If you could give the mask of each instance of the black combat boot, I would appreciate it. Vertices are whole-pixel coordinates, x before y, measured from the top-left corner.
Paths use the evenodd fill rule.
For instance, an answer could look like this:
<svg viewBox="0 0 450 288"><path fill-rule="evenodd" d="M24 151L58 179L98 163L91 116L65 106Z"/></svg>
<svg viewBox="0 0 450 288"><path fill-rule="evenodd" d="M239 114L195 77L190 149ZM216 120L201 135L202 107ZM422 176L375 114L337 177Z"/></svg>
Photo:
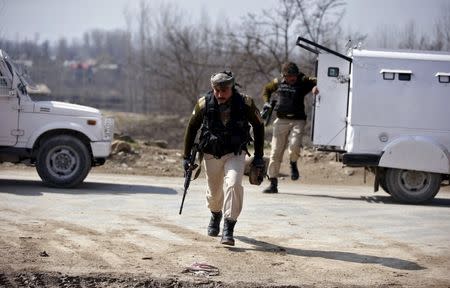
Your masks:
<svg viewBox="0 0 450 288"><path fill-rule="evenodd" d="M207 232L209 236L218 236L218 235L220 231L220 224L222 217L222 213L221 211L217 212L212 212L211 210L211 216Z"/></svg>
<svg viewBox="0 0 450 288"><path fill-rule="evenodd" d="M235 227L236 221L232 220L233 219L226 218L224 221L223 234L222 232L221 244L233 246L235 245L235 241L233 237L234 225Z"/></svg>
<svg viewBox="0 0 450 288"><path fill-rule="evenodd" d="M277 186L278 182L277 178L269 178L270 182L270 186L263 190L263 193L278 193L278 191Z"/></svg>
<svg viewBox="0 0 450 288"><path fill-rule="evenodd" d="M290 161L291 175L291 179L294 180L294 181L299 179L299 172L297 166L297 162L295 161Z"/></svg>

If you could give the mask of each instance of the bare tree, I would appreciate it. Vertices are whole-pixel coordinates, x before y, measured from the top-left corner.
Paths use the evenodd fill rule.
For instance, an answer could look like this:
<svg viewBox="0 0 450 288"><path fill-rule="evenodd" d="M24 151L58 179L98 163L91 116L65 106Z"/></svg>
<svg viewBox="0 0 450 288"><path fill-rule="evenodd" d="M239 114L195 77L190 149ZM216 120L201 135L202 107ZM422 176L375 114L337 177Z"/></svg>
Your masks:
<svg viewBox="0 0 450 288"><path fill-rule="evenodd" d="M440 10L441 12L440 16L438 20L435 25L435 45L437 49L435 50L439 50L450 51L450 3L446 2L448 3L443 4Z"/></svg>
<svg viewBox="0 0 450 288"><path fill-rule="evenodd" d="M421 32L416 22L412 20L400 27L385 26L380 28L374 33L369 38L371 46L375 48L386 48L393 49L397 48L404 49L450 51L450 3L446 3L442 5L440 14L436 20L434 25L434 29L433 33Z"/></svg>
<svg viewBox="0 0 450 288"><path fill-rule="evenodd" d="M152 95L151 82L149 78L148 68L150 64L150 56L151 44L150 31L152 23L150 22L151 16L151 10L149 5L145 0L141 0L140 5L138 19L138 28L139 58L137 74L137 77L139 80L141 96L141 105L143 112L147 112L151 109L150 104Z"/></svg>
<svg viewBox="0 0 450 288"><path fill-rule="evenodd" d="M136 80L135 74L137 70L136 52L133 46L132 41L132 21L133 17L132 13L128 9L124 9L124 15L126 26L126 31L128 36L126 40L126 47L127 45L126 54L126 62L124 71L125 75L125 80L123 84L125 93L126 94L122 96L127 100L125 104L128 111L134 112L138 112L138 105L137 101L138 93L138 84Z"/></svg>
<svg viewBox="0 0 450 288"><path fill-rule="evenodd" d="M366 39L371 43L367 43L368 46L376 48L385 48L383 49L393 48L394 43L396 43L398 38L396 29L394 29L390 26L385 25L383 26L379 26L375 32L371 33L369 37Z"/></svg>
<svg viewBox="0 0 450 288"><path fill-rule="evenodd" d="M60 38L58 42L56 55L56 59L60 61L63 61L68 58L68 46L67 39L63 38Z"/></svg>
<svg viewBox="0 0 450 288"><path fill-rule="evenodd" d="M400 34L402 37L399 42L398 47L402 49L414 49L418 48L419 42L417 39L418 32L414 21L411 21L407 24L406 24L403 30Z"/></svg>
<svg viewBox="0 0 450 288"><path fill-rule="evenodd" d="M175 9L163 9L157 25L159 33L155 48L154 59L151 68L152 75L156 77L161 93L165 95L164 99L168 100L167 104L173 109L178 109L181 111L190 111L200 96L209 86L208 80L212 73L224 65L222 59L226 58L226 53L221 35L225 33L221 28L211 28L212 25L205 19L199 23L191 23L183 22Z"/></svg>
<svg viewBox="0 0 450 288"><path fill-rule="evenodd" d="M294 28L299 16L299 12L296 3L291 0L281 0L278 7L273 10L262 10L260 14L250 13L241 25L239 31L244 31L241 33L234 33L230 35L233 42L238 43L243 55L242 59L244 60L247 67L253 67L248 69L248 73L264 75L265 80L272 79L274 71L278 71L282 63L288 61L291 57L292 49L294 48L295 36Z"/></svg>
<svg viewBox="0 0 450 288"><path fill-rule="evenodd" d="M316 0L312 1L304 0L295 0L300 14L300 22L297 26L298 34L315 42L338 51L342 48L339 44L342 43L346 43L346 39L340 39L340 35L343 34L340 24L345 12L345 1L339 0ZM315 57L309 53L303 55L304 68L310 72L314 70ZM358 35L358 38L363 38L363 36Z"/></svg>
<svg viewBox="0 0 450 288"><path fill-rule="evenodd" d="M303 0L295 0L296 3L301 15L301 22L299 26L299 31L307 38L317 43L320 43L327 46L333 46L336 50L338 47L337 40L337 36L341 34L341 30L340 23L345 13L345 1L337 0L330 0L314 1L314 2Z"/></svg>
<svg viewBox="0 0 450 288"><path fill-rule="evenodd" d="M245 61L248 67L252 67L252 71L248 71L262 76L266 81L272 79L274 75L278 74L282 63L288 61L295 61L299 59L299 51L294 44L299 34L316 42L327 45L331 43L337 47L337 37L339 34L339 24L345 11L344 9L345 3L339 0L313 1L295 0L280 0L279 5L271 10L262 10L261 14L249 14L242 26L241 30L245 32L239 34L237 33L231 36L240 44L241 49L245 56ZM313 65L313 61L310 57L304 65L308 70L312 70Z"/></svg>

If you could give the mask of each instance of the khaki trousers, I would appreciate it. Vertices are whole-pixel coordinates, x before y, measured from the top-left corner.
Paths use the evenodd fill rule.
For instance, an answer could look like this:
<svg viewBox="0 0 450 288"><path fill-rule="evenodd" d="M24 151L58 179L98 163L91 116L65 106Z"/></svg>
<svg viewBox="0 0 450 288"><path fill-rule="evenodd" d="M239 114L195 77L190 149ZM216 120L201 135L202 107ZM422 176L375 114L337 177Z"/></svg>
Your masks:
<svg viewBox="0 0 450 288"><path fill-rule="evenodd" d="M243 203L243 188L242 183L245 165L245 154L244 152L239 155L234 155L234 153L227 154L218 159L209 154L204 154L204 164L207 182L207 190L206 194L207 206L212 212L218 212L223 210L224 218L229 218L236 221L241 212Z"/></svg>
<svg viewBox="0 0 450 288"><path fill-rule="evenodd" d="M288 147L289 157L290 161L294 162L297 161L300 156L301 139L303 131L305 124L306 120L301 120L283 119L277 118L273 124L273 134L271 144L271 150L270 159L268 167L268 176L271 178L276 178L279 176L279 172L285 149Z"/></svg>

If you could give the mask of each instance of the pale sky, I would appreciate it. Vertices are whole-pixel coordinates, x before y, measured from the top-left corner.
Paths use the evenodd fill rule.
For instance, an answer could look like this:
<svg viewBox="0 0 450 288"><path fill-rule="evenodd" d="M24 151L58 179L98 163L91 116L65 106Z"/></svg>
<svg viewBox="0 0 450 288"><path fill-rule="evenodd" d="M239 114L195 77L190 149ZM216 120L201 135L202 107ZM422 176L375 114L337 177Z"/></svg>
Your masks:
<svg viewBox="0 0 450 288"><path fill-rule="evenodd" d="M140 0L0 0L0 37L12 40L34 39L39 35L39 43L46 39L53 42L64 36L69 39L76 38L81 39L84 32L95 28L106 29L125 28L124 8L136 13ZM399 27L413 19L419 28L425 31L431 30L444 3L448 4L450 0L347 0L346 15L342 22L344 31L358 32L363 34L373 32L382 26L391 25ZM223 1L201 0L166 0L165 3L171 2L185 12L187 17L198 19L204 12L215 22L225 16L232 23L249 12L258 12L275 6L278 1L274 0L229 0ZM159 0L148 0L151 6L158 7Z"/></svg>

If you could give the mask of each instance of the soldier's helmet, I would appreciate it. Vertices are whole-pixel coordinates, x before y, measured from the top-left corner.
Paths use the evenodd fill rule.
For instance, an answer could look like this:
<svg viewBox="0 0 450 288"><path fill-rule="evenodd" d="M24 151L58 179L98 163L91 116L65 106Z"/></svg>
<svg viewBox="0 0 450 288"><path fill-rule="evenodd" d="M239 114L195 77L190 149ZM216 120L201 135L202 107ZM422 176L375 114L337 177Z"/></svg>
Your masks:
<svg viewBox="0 0 450 288"><path fill-rule="evenodd" d="M291 62L287 62L282 65L281 72L283 76L291 76L298 75L300 72L298 67L295 63Z"/></svg>

